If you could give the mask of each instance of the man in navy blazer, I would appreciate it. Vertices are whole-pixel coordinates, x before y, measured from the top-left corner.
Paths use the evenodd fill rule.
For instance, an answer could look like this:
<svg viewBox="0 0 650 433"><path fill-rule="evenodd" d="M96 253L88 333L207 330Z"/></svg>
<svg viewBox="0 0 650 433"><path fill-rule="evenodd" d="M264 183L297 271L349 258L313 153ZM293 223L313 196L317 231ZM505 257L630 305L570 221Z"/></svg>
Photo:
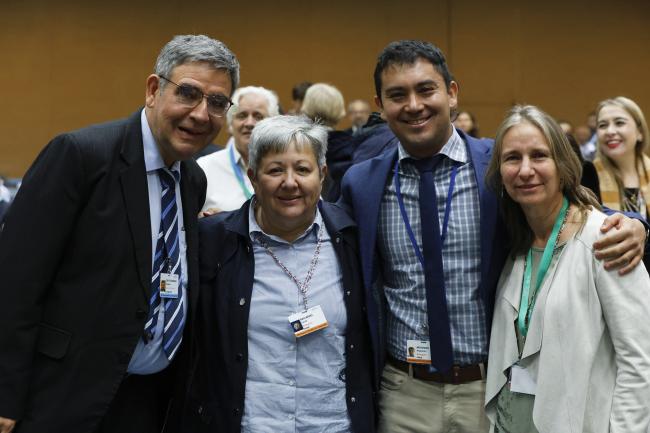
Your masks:
<svg viewBox="0 0 650 433"><path fill-rule="evenodd" d="M158 433L162 430L174 383L174 368L190 339L187 332L198 293L198 239L197 216L205 200L206 178L192 156L210 143L219 132L239 77L239 65L233 53L222 43L203 35L182 35L174 38L162 48L153 73L146 78L145 106L126 119L92 126L54 137L31 166L5 220L0 237L0 297L4 309L0 316L0 433L22 433Z"/></svg>
<svg viewBox="0 0 650 433"><path fill-rule="evenodd" d="M443 432L454 426L454 431L472 433L489 430L484 411L485 372L495 289L507 252L507 240L494 193L485 188L484 175L491 156L492 140L471 138L452 126L451 114L457 105L458 84L452 79L442 52L430 43L419 41L400 41L389 44L379 56L374 75L377 105L382 111L391 130L399 140L398 147L350 168L342 181L342 198L352 209L359 228L361 261L375 360L381 380L379 400L379 432ZM621 261L634 255L633 264L638 263L643 247L644 229L639 222L614 217L609 226L619 225L619 230L608 235L613 243L621 242L614 253L633 248ZM434 186L435 194L429 202L420 198L421 191L430 192Z"/></svg>

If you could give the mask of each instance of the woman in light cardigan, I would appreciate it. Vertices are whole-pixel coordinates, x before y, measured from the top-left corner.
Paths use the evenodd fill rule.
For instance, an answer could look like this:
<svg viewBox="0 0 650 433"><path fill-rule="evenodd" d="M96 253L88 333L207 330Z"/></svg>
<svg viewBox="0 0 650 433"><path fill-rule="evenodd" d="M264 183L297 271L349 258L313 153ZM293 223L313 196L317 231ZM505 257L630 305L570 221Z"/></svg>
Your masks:
<svg viewBox="0 0 650 433"><path fill-rule="evenodd" d="M501 194L500 202L512 244L511 255L504 268L498 285L491 336L486 391L486 411L495 432L539 433L588 432L646 432L650 423L650 325L647 320L650 315L650 279L642 264L625 276L604 269L603 264L594 258L592 244L600 235L600 227L605 219L592 193L580 185L581 165L555 120L534 106L518 106L513 109L499 129L487 176L488 184Z"/></svg>

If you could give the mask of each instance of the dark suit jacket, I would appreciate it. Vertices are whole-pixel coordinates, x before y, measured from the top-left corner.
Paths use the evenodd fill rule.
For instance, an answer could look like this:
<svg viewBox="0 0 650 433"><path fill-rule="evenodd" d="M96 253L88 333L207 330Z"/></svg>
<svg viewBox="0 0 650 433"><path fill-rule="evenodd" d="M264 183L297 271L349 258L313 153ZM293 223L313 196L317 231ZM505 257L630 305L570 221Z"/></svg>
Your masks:
<svg viewBox="0 0 650 433"><path fill-rule="evenodd" d="M379 283L380 271L376 244L380 207L386 183L392 178L392 171L397 155L397 146L395 148L367 161L352 166L345 175L342 184L342 201L352 208L354 217L359 228L361 263L366 296L368 315L375 354L376 371L380 374L385 360L382 323L380 319L383 313L380 302L376 302L377 296L376 288ZM475 139L457 130L467 147L470 159L476 174L480 202L481 264L481 279L479 292L486 309L487 329L490 329L496 285L506 257L506 244L507 236L503 229L495 195L487 189L484 182L485 174L491 155L493 141L489 139ZM431 348L435 350L435 340L431 341ZM433 315L429 309L428 315Z"/></svg>
<svg viewBox="0 0 650 433"><path fill-rule="evenodd" d="M123 378L133 351L143 331L148 312L152 260L149 204L139 111L127 119L89 127L54 138L41 153L29 170L8 214L0 240L0 298L4 307L0 319L0 416L21 420L17 429L20 433L91 432L96 429ZM193 160L181 163L181 188L188 252L190 315L197 295L198 272L196 216L204 201L206 182L204 174Z"/></svg>
<svg viewBox="0 0 650 433"><path fill-rule="evenodd" d="M186 432L240 433L244 405L248 355L247 342L248 319L254 276L254 260L248 225L249 200L237 211L222 213L199 221L201 291L197 322L200 326L193 341L192 355L199 365L192 377L190 396L183 425ZM372 385L371 350L364 304L364 293L359 272L356 225L339 205L321 202L320 209L325 224L333 240L335 252L340 264L346 293L344 297L348 323L346 331L346 384L347 404L353 431L357 433L369 433L374 431L374 395Z"/></svg>

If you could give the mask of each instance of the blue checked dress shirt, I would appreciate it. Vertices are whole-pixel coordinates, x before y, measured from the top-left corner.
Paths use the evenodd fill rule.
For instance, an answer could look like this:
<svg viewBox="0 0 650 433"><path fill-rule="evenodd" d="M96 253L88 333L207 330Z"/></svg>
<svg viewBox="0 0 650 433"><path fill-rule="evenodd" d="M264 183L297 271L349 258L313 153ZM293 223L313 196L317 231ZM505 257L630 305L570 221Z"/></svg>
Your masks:
<svg viewBox="0 0 650 433"><path fill-rule="evenodd" d="M480 212L477 181L465 144L454 128L452 136L439 152L445 156L433 171L437 201L439 223L443 222L451 173L454 162L459 165L453 192L447 234L442 251L447 304L451 334L454 363L462 366L486 361L488 344L485 308L479 294L481 256L480 251ZM378 237L383 283L383 291L387 304L386 330L388 351L396 359L406 360L407 340L429 340L429 335L424 272L411 244L399 209L393 177L389 176L381 203L378 233ZM420 249L422 245L419 199L419 172L411 161L411 157L400 144L398 149L400 184L404 203L411 226ZM431 341L431 351L435 350L436 342Z"/></svg>

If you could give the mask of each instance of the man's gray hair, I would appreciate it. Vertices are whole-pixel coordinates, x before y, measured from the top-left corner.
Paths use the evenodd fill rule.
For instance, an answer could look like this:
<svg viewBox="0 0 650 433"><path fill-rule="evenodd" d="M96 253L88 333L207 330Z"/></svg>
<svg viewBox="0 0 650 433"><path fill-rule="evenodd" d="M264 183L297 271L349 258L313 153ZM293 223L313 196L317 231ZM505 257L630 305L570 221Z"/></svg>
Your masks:
<svg viewBox="0 0 650 433"><path fill-rule="evenodd" d="M156 61L154 73L160 75L170 78L173 69L178 66L183 64L195 62L205 62L215 69L224 70L230 75L233 93L239 84L239 63L235 55L228 48L224 43L204 35L177 35L162 48ZM162 80L160 85L161 89L166 85L166 81Z"/></svg>
<svg viewBox="0 0 650 433"><path fill-rule="evenodd" d="M313 152L320 169L325 163L325 157L327 150L327 142L328 134L326 128L305 116L283 115L267 118L257 123L253 129L249 146L249 167L256 176L259 164L265 155L269 153L281 153L286 151L291 144L295 144L298 149L302 149L307 145Z"/></svg>
<svg viewBox="0 0 650 433"><path fill-rule="evenodd" d="M258 95L265 98L267 102L267 109L269 117L277 116L279 113L279 101L277 95L273 92L263 87L253 86L247 86L245 87L239 88L234 92L232 97L233 105L226 113L228 126L232 124L232 119L238 111L239 102L241 98L249 94Z"/></svg>

